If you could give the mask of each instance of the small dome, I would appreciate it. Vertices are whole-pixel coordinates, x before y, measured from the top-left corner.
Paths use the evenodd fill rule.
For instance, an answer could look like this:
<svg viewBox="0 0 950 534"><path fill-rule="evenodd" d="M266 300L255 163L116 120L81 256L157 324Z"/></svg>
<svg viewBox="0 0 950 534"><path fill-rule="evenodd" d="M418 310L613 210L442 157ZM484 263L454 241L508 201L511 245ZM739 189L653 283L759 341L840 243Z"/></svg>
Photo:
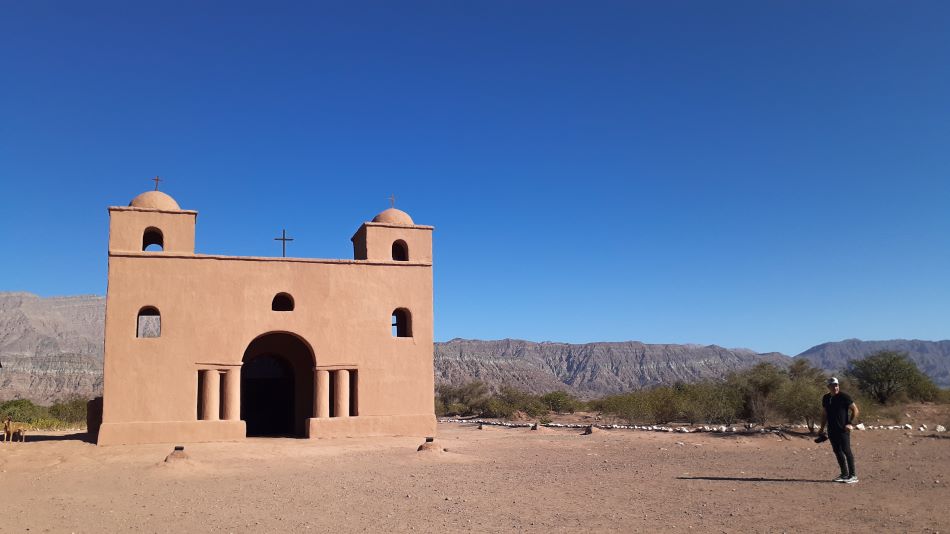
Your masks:
<svg viewBox="0 0 950 534"><path fill-rule="evenodd" d="M171 197L165 193L160 191L155 190L145 192L139 195L132 200L129 205L133 207L155 209L180 211L181 209L176 201Z"/></svg>
<svg viewBox="0 0 950 534"><path fill-rule="evenodd" d="M390 208L380 213L373 218L372 222L402 225L414 225L414 222L408 214L398 209Z"/></svg>

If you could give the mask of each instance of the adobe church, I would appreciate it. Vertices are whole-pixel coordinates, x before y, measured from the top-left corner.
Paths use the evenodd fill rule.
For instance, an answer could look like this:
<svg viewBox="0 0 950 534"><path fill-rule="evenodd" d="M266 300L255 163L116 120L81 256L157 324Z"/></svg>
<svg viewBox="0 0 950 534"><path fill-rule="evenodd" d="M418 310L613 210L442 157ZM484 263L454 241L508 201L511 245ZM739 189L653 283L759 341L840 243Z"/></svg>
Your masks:
<svg viewBox="0 0 950 534"><path fill-rule="evenodd" d="M248 436L295 436L308 438L391 435L434 435L432 227L415 224L407 213L391 207L361 225L352 238L354 259L328 259L226 256L195 253L196 211L181 209L175 199L156 189L135 197L127 207L111 207L105 330L104 389L98 444L115 444L241 440Z"/></svg>

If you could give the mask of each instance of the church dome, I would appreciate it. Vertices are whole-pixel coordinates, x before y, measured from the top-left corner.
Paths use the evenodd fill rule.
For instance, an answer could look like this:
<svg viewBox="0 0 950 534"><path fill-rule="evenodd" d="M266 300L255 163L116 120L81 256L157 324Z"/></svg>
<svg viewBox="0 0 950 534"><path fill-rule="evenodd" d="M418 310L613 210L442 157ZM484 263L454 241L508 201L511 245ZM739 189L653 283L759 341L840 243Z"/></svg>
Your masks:
<svg viewBox="0 0 950 534"><path fill-rule="evenodd" d="M129 206L141 208L181 211L181 209L176 201L172 197L161 191L154 190L145 192L137 196L130 202Z"/></svg>
<svg viewBox="0 0 950 534"><path fill-rule="evenodd" d="M381 223L401 225L414 225L414 222L408 214L398 209L390 208L380 213L373 218L372 222Z"/></svg>

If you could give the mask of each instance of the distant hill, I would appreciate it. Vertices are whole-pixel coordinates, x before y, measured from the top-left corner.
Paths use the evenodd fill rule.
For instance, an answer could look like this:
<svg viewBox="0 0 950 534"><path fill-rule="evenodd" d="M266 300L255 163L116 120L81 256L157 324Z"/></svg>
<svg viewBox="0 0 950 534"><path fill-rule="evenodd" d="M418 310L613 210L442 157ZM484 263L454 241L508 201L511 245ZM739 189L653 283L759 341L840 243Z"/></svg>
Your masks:
<svg viewBox="0 0 950 534"><path fill-rule="evenodd" d="M437 344L435 348L436 384L459 384L478 379L494 387L505 385L536 393L562 389L582 397L597 397L662 384L720 378L732 371L746 368L766 360L786 367L791 358L778 353L759 354L747 349L728 349L712 345L646 344L634 341L575 344L513 340L487 341L455 339Z"/></svg>
<svg viewBox="0 0 950 534"><path fill-rule="evenodd" d="M102 362L105 298L96 296L86 296L43 298L27 293L0 293L0 399L25 398L45 403L75 395L90 397L102 393Z"/></svg>
<svg viewBox="0 0 950 534"><path fill-rule="evenodd" d="M489 341L454 339L447 342L436 342L434 350L436 384L460 384L479 379L495 389L507 384L536 394L561 389L585 398L590 398L662 384L720 378L732 371L747 368L763 360L785 366L792 358L779 353L759 353L746 349L730 349L712 345L646 344L634 341L575 344L513 340ZM47 403L74 395L89 397L101 394L105 298L98 296L84 296L43 298L27 293L0 293L0 401L15 398L27 398L38 402ZM878 350L886 349L906 351L941 387L950 387L950 341L871 341L847 340L817 346L798 355L829 371L841 370L849 359L858 359Z"/></svg>
<svg viewBox="0 0 950 534"><path fill-rule="evenodd" d="M846 368L848 360L861 359L879 350L892 350L906 352L922 371L928 375L941 387L950 387L950 340L936 341L908 340L901 339L878 341L864 341L856 339L849 339L842 341L825 343L811 348L796 356L809 360L815 366L834 372Z"/></svg>

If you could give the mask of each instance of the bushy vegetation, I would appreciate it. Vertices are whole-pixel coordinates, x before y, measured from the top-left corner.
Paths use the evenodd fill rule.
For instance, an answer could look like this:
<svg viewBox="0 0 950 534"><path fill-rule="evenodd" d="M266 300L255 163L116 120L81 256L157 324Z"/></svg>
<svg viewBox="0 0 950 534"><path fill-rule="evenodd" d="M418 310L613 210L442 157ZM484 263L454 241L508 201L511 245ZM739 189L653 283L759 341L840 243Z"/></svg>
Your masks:
<svg viewBox="0 0 950 534"><path fill-rule="evenodd" d="M476 416L510 418L520 412L530 417L544 416L551 412L560 413L573 413L580 405L580 401L568 393L561 391L552 392L542 395L534 395L512 387L504 386L496 393L492 394L483 382L472 382L461 386L442 385L437 388L435 400L436 414L440 416Z"/></svg>
<svg viewBox="0 0 950 534"><path fill-rule="evenodd" d="M584 402L561 390L537 396L511 387L503 387L493 394L484 383L476 382L457 387L439 386L435 400L437 415L511 418L520 413L529 417L546 419L550 413L572 413L578 410L598 411L609 419L636 424L660 424L673 423L732 425L740 421L753 425L763 425L787 423L808 425L813 432L823 415L820 400L826 392L826 373L803 359L795 359L787 369L768 363L761 363L747 370L731 373L724 380L654 387ZM887 404L902 400L950 402L950 390L940 390L905 355L884 352L870 356L864 360L849 362L849 369L840 373L841 389L852 396L861 409L862 419L895 418L894 407Z"/></svg>
<svg viewBox="0 0 950 534"><path fill-rule="evenodd" d="M928 376L922 373L906 353L896 351L882 350L860 360L850 360L845 374L854 381L860 390L881 404L886 404L894 402L919 401L934 401L941 397L941 391Z"/></svg>
<svg viewBox="0 0 950 534"><path fill-rule="evenodd" d="M60 430L84 428L86 424L86 400L76 397L47 406L37 405L28 400L19 399L0 403L0 420L4 421L9 417L14 421L26 423L36 429L43 430Z"/></svg>

